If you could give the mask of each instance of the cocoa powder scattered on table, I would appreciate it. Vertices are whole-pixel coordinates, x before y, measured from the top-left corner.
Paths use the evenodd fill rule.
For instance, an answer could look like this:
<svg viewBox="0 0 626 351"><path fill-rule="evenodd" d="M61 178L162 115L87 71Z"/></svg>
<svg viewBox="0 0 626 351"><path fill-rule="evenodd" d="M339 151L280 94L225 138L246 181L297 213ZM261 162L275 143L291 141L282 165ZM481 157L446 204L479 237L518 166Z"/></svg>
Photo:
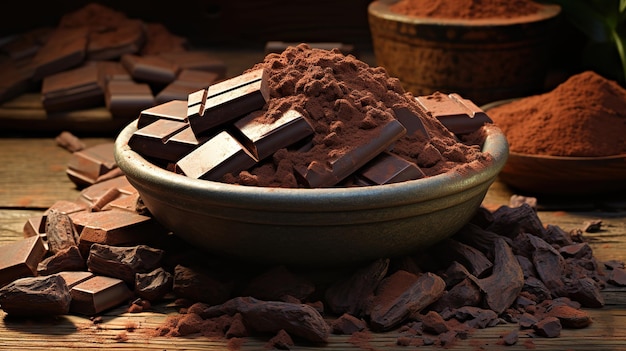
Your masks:
<svg viewBox="0 0 626 351"><path fill-rule="evenodd" d="M573 76L550 92L527 97L489 109L488 114L502 130L506 136L512 152L538 155L590 157L619 155L626 153L626 90L614 81L607 79L592 71L586 71Z"/></svg>
<svg viewBox="0 0 626 351"><path fill-rule="evenodd" d="M390 6L390 11L410 16L440 18L469 19L502 18L510 18L523 16L533 14L538 12L541 5L533 1L527 0L457 0L453 1L445 0L400 0Z"/></svg>

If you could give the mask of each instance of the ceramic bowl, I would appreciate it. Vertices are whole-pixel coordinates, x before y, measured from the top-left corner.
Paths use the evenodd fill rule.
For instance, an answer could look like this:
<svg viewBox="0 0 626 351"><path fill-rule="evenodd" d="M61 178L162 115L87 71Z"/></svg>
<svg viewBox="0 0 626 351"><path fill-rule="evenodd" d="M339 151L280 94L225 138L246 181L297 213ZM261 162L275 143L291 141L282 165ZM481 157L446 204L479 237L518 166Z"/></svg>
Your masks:
<svg viewBox="0 0 626 351"><path fill-rule="evenodd" d="M463 173L450 172L422 179L378 186L338 188L293 189L243 186L190 178L161 168L151 163L129 148L128 142L137 125L134 121L123 129L116 140L114 153L117 164L137 190L146 206L160 223L188 242L211 253L253 262L307 266L333 266L354 264L382 257L391 257L416 252L452 235L469 221L479 207L488 189L505 163L508 155L508 143L500 129L485 125L485 139L481 149L493 156L493 161L483 169Z"/></svg>
<svg viewBox="0 0 626 351"><path fill-rule="evenodd" d="M508 159L499 175L499 180L515 190L530 195L600 195L618 192L626 191L626 154L597 157L574 157L527 154L510 151ZM480 106L488 115L490 109L517 100L515 99L505 99Z"/></svg>

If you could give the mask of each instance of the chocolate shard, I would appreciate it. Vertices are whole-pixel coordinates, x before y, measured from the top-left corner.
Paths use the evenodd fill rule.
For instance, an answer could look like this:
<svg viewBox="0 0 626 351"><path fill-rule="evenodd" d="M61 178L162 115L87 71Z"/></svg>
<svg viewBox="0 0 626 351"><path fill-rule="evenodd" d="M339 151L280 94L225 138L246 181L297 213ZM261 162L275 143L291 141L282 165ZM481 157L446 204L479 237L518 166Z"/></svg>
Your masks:
<svg viewBox="0 0 626 351"><path fill-rule="evenodd" d="M120 247L95 243L91 246L87 263L89 270L94 273L121 279L131 286L135 285L135 277L137 273L147 273L159 267L164 251L160 249L152 248L146 245L139 245L128 247Z"/></svg>
<svg viewBox="0 0 626 351"><path fill-rule="evenodd" d="M69 289L64 279L57 275L50 275L48 276L32 277L20 278L5 286L0 289L0 306L8 315L25 316L48 316L63 315L69 312L71 298Z"/></svg>
<svg viewBox="0 0 626 351"><path fill-rule="evenodd" d="M149 84L158 84L163 85L168 84L175 80L179 70L179 67L175 64L156 55L145 55L141 56L133 54L126 54L122 56L120 61L134 79L141 82L145 82Z"/></svg>
<svg viewBox="0 0 626 351"><path fill-rule="evenodd" d="M405 134L406 130L401 123L394 119L390 121L381 127L377 136L352 149L345 152L333 159L327 164L323 164L318 161L313 161L305 168L296 167L296 174L304 185L310 188L327 187L333 186L352 174L390 146L393 142L397 140Z"/></svg>
<svg viewBox="0 0 626 351"><path fill-rule="evenodd" d="M499 314L509 307L515 300L523 288L524 282L524 278L522 270L511 248L504 239L496 239L494 242L494 250L495 254L493 270L492 274L488 277L476 280L477 284L484 293L484 302L487 307Z"/></svg>
<svg viewBox="0 0 626 351"><path fill-rule="evenodd" d="M202 270L177 264L174 270L174 274L173 291L176 296L189 299L189 300L202 302L214 305L223 303L228 300L233 288L231 284L222 282L211 274Z"/></svg>
<svg viewBox="0 0 626 351"><path fill-rule="evenodd" d="M331 331L330 326L324 319L319 312L309 305L275 301L264 301L249 297L235 297L222 304L209 307L203 310L201 316L206 319L226 314L231 316L240 313L244 320L246 326L255 331L265 333L276 333L282 329L290 334L315 343L326 343Z"/></svg>
<svg viewBox="0 0 626 351"><path fill-rule="evenodd" d="M173 287L173 275L161 267L159 267L147 273L136 273L134 292L140 297L149 301L157 301L163 298L168 293L172 291Z"/></svg>
<svg viewBox="0 0 626 351"><path fill-rule="evenodd" d="M356 171L354 175L356 184L365 186L370 185L379 185L396 183L411 180L420 179L425 177L424 172L414 163L394 154L385 151L381 153L360 169Z"/></svg>
<svg viewBox="0 0 626 351"><path fill-rule="evenodd" d="M276 119L270 120L261 113L253 113L236 121L233 125L242 136L243 144L255 157L257 161L263 160L271 155L278 150L291 145L313 134L313 129L309 122L297 110L288 110Z"/></svg>
<svg viewBox="0 0 626 351"><path fill-rule="evenodd" d="M70 216L52 208L47 214L46 229L47 240L49 251L53 254L73 246L77 246L79 235Z"/></svg>
<svg viewBox="0 0 626 351"><path fill-rule="evenodd" d="M264 69L259 69L215 84L208 87L205 100L201 100L199 104L191 105L188 111L188 120L191 127L195 134L199 135L215 127L243 116L252 112L263 108L269 97L268 75ZM199 93L193 93L195 97ZM189 98L188 102L192 100L194 98Z"/></svg>
<svg viewBox="0 0 626 351"><path fill-rule="evenodd" d="M137 123L137 128L140 129L158 120L163 119L171 120L181 122L187 122L187 101L176 100L172 100L146 109L140 112Z"/></svg>
<svg viewBox="0 0 626 351"><path fill-rule="evenodd" d="M373 306L370 312L370 327L375 331L387 331L397 326L408 319L416 315L422 310L436 301L444 294L445 287L445 283L442 278L430 272L424 273L418 276L411 278L406 275L409 272L397 271L383 281L375 298Z"/></svg>
<svg viewBox="0 0 626 351"><path fill-rule="evenodd" d="M256 160L247 150L244 146L226 131L222 131L207 141L178 161L175 166L176 172L181 173L189 177L208 180L219 181L225 174L230 173L236 174L251 167L256 164Z"/></svg>
<svg viewBox="0 0 626 351"><path fill-rule="evenodd" d="M146 157L158 158L173 161L178 160L168 154L168 148L166 144L169 139L174 135L189 127L186 122L164 119L160 119L134 132L128 142L129 146L138 153Z"/></svg>
<svg viewBox="0 0 626 351"><path fill-rule="evenodd" d="M0 288L19 278L30 277L37 275L37 267L39 263L44 257L47 251L40 236L33 236L0 246Z"/></svg>
<svg viewBox="0 0 626 351"><path fill-rule="evenodd" d="M430 136L422 121L420 116L412 111L407 107L401 107L399 108L395 108L393 109L396 119L406 128L408 136L420 136L429 140Z"/></svg>
<svg viewBox="0 0 626 351"><path fill-rule="evenodd" d="M97 275L72 287L70 291L71 297L70 312L85 315L94 315L127 302L132 297L132 293L128 288L124 281L116 278L105 276L99 276Z"/></svg>
<svg viewBox="0 0 626 351"><path fill-rule="evenodd" d="M86 267L85 262L77 246L71 246L59 251L58 251L53 255L46 258L38 264L37 273L39 275L49 275L65 271L77 271L84 270Z"/></svg>
<svg viewBox="0 0 626 351"><path fill-rule="evenodd" d="M108 82L105 88L105 105L114 118L137 118L142 111L155 105L155 99L150 86L146 83L135 82L134 80L128 80L116 79Z"/></svg>
<svg viewBox="0 0 626 351"><path fill-rule="evenodd" d="M101 181L103 176L117 171L118 169L114 159L113 152L114 143L107 142L92 146L73 153L68 163L66 171L68 178L80 188L83 188Z"/></svg>
<svg viewBox="0 0 626 351"><path fill-rule="evenodd" d="M485 124L489 123L493 123L486 113L471 101L463 98L459 94L453 93L448 95L441 93L435 93L431 95L415 97L416 99L425 112L435 117L449 130L454 134L466 134L477 130Z"/></svg>

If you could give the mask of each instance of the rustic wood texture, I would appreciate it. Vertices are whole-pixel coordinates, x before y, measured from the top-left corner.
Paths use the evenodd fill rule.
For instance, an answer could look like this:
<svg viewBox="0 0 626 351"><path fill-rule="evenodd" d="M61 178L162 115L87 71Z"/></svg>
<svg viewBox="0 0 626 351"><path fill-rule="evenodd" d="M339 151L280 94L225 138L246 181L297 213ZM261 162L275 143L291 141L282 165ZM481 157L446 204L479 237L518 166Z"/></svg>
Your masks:
<svg viewBox="0 0 626 351"><path fill-rule="evenodd" d="M228 350L227 341L199 336L172 338L151 336L154 329L163 323L168 316L177 312L170 300L153 307L151 311L132 314L126 312L125 305L103 313L103 323L94 324L88 317L69 315L47 320L22 320L8 317L0 310L0 345L6 350L39 350L43 348L54 350L105 348L131 350ZM65 167L72 154L55 144L54 138L28 138L0 138L0 182L0 246L23 238L23 227L28 218L39 215L57 200L74 200L80 193L65 174ZM623 350L626 341L626 289L612 288L603 291L607 306L600 309L586 309L594 320L590 327L575 330L567 329L557 338L532 338L521 333L518 343L506 350L525 350L532 348L547 350ZM588 204L582 211L554 210L555 204L548 210L539 210L539 216L544 224L560 225L564 230L582 228L585 221L602 219L602 231L595 233L584 233L599 260L626 260L626 212L620 201L612 201L613 209L602 211ZM292 350L318 350L322 349L345 350L407 350L407 346L396 346L396 338L401 334L395 331L371 334L369 339L332 335L326 349L299 343ZM502 346L497 344L503 334L518 326L504 325L477 331L466 340L459 340L453 349L466 350L501 350ZM491 187L482 204L491 210L508 203L513 192L501 183L496 181ZM238 350L263 350L267 338L248 338ZM111 138L81 138L88 146L111 141Z"/></svg>

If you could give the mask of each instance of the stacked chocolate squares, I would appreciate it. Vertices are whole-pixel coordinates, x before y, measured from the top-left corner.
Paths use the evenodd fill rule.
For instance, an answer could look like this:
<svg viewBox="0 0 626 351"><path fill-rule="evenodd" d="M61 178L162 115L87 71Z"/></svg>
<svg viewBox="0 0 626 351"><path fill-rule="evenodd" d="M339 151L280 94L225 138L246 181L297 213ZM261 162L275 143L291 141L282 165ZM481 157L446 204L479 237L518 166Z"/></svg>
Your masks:
<svg viewBox="0 0 626 351"><path fill-rule="evenodd" d="M218 181L227 173L235 173L248 169L280 149L302 140L313 133L312 125L296 110L288 110L279 118L269 123L263 119L263 114L258 112L264 107L269 98L268 75L264 69L258 69L215 84L190 94L187 101L175 100L142 111L138 120L138 130L130 137L129 146L136 152L148 158L167 163L167 168L190 177Z"/></svg>

